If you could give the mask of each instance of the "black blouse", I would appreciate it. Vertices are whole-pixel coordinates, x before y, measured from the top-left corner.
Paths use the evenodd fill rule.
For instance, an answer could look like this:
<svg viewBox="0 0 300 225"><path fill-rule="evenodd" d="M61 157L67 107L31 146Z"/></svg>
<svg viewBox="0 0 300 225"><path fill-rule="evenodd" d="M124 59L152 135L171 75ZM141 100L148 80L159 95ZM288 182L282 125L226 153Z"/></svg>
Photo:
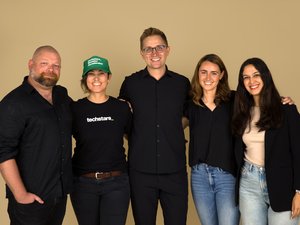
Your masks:
<svg viewBox="0 0 300 225"><path fill-rule="evenodd" d="M189 154L189 164L191 167L199 163L205 163L212 166L218 167L234 175L236 170L233 147L233 137L231 131L231 127L232 109L234 97L232 97L229 101L220 103L212 112L202 101L200 106L196 105L192 100L189 102L189 106L186 115L189 120L190 133Z"/></svg>

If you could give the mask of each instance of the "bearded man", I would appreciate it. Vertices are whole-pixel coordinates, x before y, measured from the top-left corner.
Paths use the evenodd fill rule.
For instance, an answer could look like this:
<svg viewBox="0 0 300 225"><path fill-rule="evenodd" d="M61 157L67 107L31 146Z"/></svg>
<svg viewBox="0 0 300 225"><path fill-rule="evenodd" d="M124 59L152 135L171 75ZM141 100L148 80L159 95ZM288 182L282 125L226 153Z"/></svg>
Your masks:
<svg viewBox="0 0 300 225"><path fill-rule="evenodd" d="M56 49L51 46L42 46L37 48L32 57L28 63L29 75L25 77L23 83L18 87L6 95L0 103L0 171L6 183L6 195L8 199L8 212L10 219L12 225L61 225L65 214L67 195L70 191L72 183L71 152L71 117L70 108L71 98L68 96L66 88L56 84L60 77L61 59L59 54Z"/></svg>

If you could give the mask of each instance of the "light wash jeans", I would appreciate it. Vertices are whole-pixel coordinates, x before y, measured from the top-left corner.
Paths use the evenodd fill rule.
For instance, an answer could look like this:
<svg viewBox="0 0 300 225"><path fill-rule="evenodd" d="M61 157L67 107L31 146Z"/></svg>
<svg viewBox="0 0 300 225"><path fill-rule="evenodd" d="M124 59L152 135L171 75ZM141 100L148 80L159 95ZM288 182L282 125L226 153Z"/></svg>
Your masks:
<svg viewBox="0 0 300 225"><path fill-rule="evenodd" d="M242 225L297 225L299 221L299 217L292 220L290 219L291 215L291 211L278 212L274 212L270 206L268 193L267 189L266 176L264 167L260 167L249 163L250 162L245 162L241 172L240 189L239 196L239 206L240 208Z"/></svg>
<svg viewBox="0 0 300 225"><path fill-rule="evenodd" d="M213 167L203 163L201 163L192 167L191 176L191 185L192 193L194 201L199 218L202 225L239 225L239 213L238 208L235 204L235 179L233 175L217 167Z"/></svg>

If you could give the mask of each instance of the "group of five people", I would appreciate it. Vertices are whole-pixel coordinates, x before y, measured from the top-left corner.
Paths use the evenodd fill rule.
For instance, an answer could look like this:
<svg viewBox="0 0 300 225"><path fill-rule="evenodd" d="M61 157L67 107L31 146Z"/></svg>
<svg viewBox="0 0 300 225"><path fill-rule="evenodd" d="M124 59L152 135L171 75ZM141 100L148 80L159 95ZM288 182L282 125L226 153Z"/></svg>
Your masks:
<svg viewBox="0 0 300 225"><path fill-rule="evenodd" d="M184 128L189 125L189 164L191 168L191 186L194 202L202 225L238 225L241 217L242 224L268 225L298 225L300 210L300 117L295 105L283 104L267 65L259 58L248 59L241 66L237 91L229 89L227 70L221 58L214 54L206 55L199 60L190 84L189 79L168 69L166 62L170 49L166 36L160 29L150 27L143 32L140 38L140 53L146 64L145 68L124 78L118 98L107 95L107 88L112 76L108 60L99 56L94 56L84 61L81 86L87 96L74 102L68 95L66 89L56 84L60 75L61 60L58 52L51 46L38 47L28 64L29 72L21 85L4 97L0 104L0 170L7 185L8 211L12 225L60 225L64 218L67 196L69 192L78 223L82 225L125 225L130 200L136 225L155 225L158 202L161 206L165 225L185 225L187 220L188 200L188 184ZM128 164L126 158L123 136L128 140ZM72 138L72 134L76 142L72 159Z"/></svg>

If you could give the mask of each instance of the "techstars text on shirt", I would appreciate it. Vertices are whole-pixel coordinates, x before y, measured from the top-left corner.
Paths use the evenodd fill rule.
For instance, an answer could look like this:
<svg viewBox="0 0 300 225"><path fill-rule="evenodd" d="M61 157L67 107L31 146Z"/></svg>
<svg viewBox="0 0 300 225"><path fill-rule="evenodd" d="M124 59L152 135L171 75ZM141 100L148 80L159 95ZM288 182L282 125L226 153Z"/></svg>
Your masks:
<svg viewBox="0 0 300 225"><path fill-rule="evenodd" d="M114 121L114 119L109 116L105 117L101 117L87 118L87 122L89 123L90 122L94 122L109 121Z"/></svg>

